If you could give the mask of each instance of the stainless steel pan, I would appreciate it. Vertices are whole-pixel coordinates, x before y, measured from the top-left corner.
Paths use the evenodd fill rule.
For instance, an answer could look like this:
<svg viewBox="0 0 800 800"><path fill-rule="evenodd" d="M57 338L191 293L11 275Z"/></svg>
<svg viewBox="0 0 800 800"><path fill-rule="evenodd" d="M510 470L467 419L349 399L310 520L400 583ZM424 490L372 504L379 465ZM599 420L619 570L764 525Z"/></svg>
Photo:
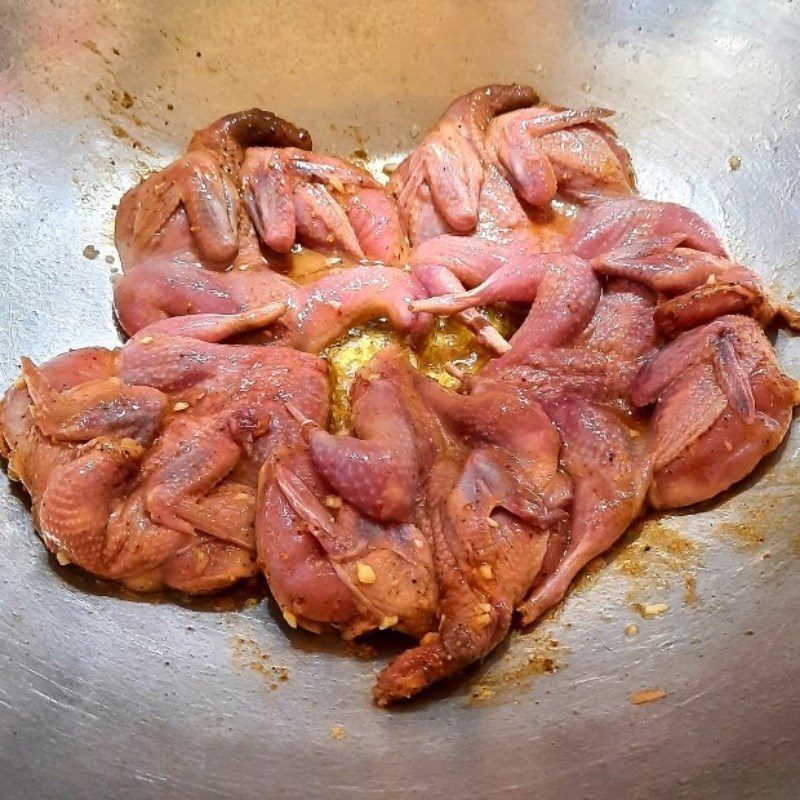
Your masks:
<svg viewBox="0 0 800 800"><path fill-rule="evenodd" d="M648 523L572 593L561 612L463 678L406 707L381 712L371 704L368 688L388 648L353 650L284 628L266 599L234 611L235 597L217 607L128 601L56 567L34 536L24 499L4 482L0 505L0 795L7 800L58 798L501 797L791 798L800 796L800 672L798 550L800 425L786 443L741 489L691 512ZM738 258L754 266L780 296L800 287L800 3L784 1L512 2L218 2L119 0L56 2L0 2L0 379L11 382L20 353L41 361L69 347L117 342L111 307L113 205L128 186L179 151L193 129L228 111L260 104L312 129L318 149L383 156L408 150L453 95L491 81L528 81L559 104L606 104L619 110L614 124L632 152L643 194L687 203L714 222ZM784 369L800 377L800 342L778 334L777 345ZM665 699L633 707L631 692L662 686ZM634 605L664 602L670 607L661 617L643 619Z"/></svg>

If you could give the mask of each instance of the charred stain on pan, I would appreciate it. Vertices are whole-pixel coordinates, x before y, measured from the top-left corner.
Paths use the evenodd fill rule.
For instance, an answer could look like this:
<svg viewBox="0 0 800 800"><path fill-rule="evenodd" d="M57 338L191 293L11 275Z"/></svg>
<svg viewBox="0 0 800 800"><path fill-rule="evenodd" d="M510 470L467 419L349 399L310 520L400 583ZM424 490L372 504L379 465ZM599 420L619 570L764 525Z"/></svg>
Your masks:
<svg viewBox="0 0 800 800"><path fill-rule="evenodd" d="M661 519L651 518L639 522L623 538L613 559L615 569L631 583L627 596L628 603L636 604L649 601L654 589L667 589L680 582L684 587L684 604L693 605L697 603L697 586L695 573L701 563L704 545L674 528Z"/></svg>
<svg viewBox="0 0 800 800"><path fill-rule="evenodd" d="M490 660L488 669L470 683L467 704L478 706L502 702L528 690L533 681L542 676L551 675L566 666L565 655L572 650L559 642L551 630L535 630L531 632L515 631L511 633L505 654Z"/></svg>
<svg viewBox="0 0 800 800"><path fill-rule="evenodd" d="M276 691L281 684L289 680L289 671L287 667L273 663L271 655L263 650L257 641L241 634L237 634L231 637L231 647L234 664L241 670L252 670L263 677L270 691Z"/></svg>

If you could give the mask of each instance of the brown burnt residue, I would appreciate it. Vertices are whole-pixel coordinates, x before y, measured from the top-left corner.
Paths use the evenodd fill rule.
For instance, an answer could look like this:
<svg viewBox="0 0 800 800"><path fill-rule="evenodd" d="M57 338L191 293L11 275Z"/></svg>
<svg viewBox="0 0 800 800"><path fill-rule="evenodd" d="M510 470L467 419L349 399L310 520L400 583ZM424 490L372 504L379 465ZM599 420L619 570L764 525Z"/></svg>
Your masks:
<svg viewBox="0 0 800 800"><path fill-rule="evenodd" d="M737 510L734 518L725 519L714 527L714 531L721 540L730 543L738 550L749 553L758 550L767 542L771 535L792 529L795 523L788 512L792 511L773 500L759 498L757 502L745 504L743 508Z"/></svg>
<svg viewBox="0 0 800 800"><path fill-rule="evenodd" d="M604 570L607 564L607 558L603 556L598 556L588 563L573 582L568 589L565 599L574 594L578 594L594 586L599 576Z"/></svg>
<svg viewBox="0 0 800 800"><path fill-rule="evenodd" d="M130 92L119 86L115 70L115 64L109 56L101 50L95 42L88 40L82 43L87 50L102 60L106 74L105 80L96 81L94 85L95 95L88 93L84 95L85 99L95 106L99 117L107 124L113 136L118 139L128 141L132 148L151 156L156 156L155 152L147 145L128 131L131 126L142 128L147 127L145 123L134 111L136 99ZM118 52L112 51L116 57Z"/></svg>
<svg viewBox="0 0 800 800"><path fill-rule="evenodd" d="M112 87L108 95L109 105L112 109L117 108L126 111L132 108L134 104L134 98L128 91ZM139 119L137 123L141 125L141 121Z"/></svg>
<svg viewBox="0 0 800 800"><path fill-rule="evenodd" d="M349 160L353 163L362 168L367 168L370 157L367 148L367 134L361 126L356 124L343 126L342 131L352 142L353 148L349 156Z"/></svg>
<svg viewBox="0 0 800 800"><path fill-rule="evenodd" d="M346 654L362 661L375 661L378 657L378 652L376 648L373 644L366 642L342 640L342 648Z"/></svg>
<svg viewBox="0 0 800 800"><path fill-rule="evenodd" d="M137 138L131 134L123 127L114 121L109 117L103 116L104 120L109 123L110 129L112 133L116 138L129 141L133 148L154 156L155 152Z"/></svg>
<svg viewBox="0 0 800 800"><path fill-rule="evenodd" d="M563 658L569 649L558 642L551 632L535 630L529 633L522 631L512 632L509 638L509 644L504 655L494 660L489 668L471 684L467 700L470 705L483 705L504 700L517 693L528 689L533 680L542 676L553 674L567 665Z"/></svg>
<svg viewBox="0 0 800 800"><path fill-rule="evenodd" d="M686 575L684 578L684 604L695 606L697 602L697 579L692 575Z"/></svg>
<svg viewBox="0 0 800 800"><path fill-rule="evenodd" d="M651 602L654 589L666 589L680 582L684 588L684 602L689 605L696 605L698 599L695 573L700 564L703 546L661 520L651 518L638 523L627 533L613 552L611 558L617 571L626 577L631 584L627 598L629 603Z"/></svg>
<svg viewBox="0 0 800 800"><path fill-rule="evenodd" d="M82 43L84 47L92 53L102 58L108 63L106 58L103 55L94 41L90 40L87 40Z"/></svg>
<svg viewBox="0 0 800 800"><path fill-rule="evenodd" d="M144 121L135 113L131 110L134 106L135 98L127 91L116 86L112 86L109 91L107 97L109 109L112 113L123 116L137 127L141 128L145 127Z"/></svg>
<svg viewBox="0 0 800 800"><path fill-rule="evenodd" d="M788 543L785 538L787 532L795 530L796 524L796 492L800 479L800 468L791 457L784 457L781 462L764 471L757 479L757 486L743 494L737 494L730 506L723 514L721 521L714 526L713 531L719 541L731 544L738 550L748 553L758 550L773 537L782 539L778 546L784 546ZM799 554L800 547L796 536L793 542L794 551ZM730 492L738 491L736 486Z"/></svg>
<svg viewBox="0 0 800 800"><path fill-rule="evenodd" d="M356 165L364 169L369 169L370 155L364 148L357 148L350 153L349 160Z"/></svg>
<svg viewBox="0 0 800 800"><path fill-rule="evenodd" d="M237 668L253 670L263 676L270 691L276 691L281 683L288 681L289 677L289 670L284 666L273 664L270 654L263 651L258 643L253 639L236 633L231 639L231 645L233 660Z"/></svg>
<svg viewBox="0 0 800 800"><path fill-rule="evenodd" d="M748 518L747 521L735 522L731 521L718 524L715 529L718 534L731 542L737 549L748 551L757 549L765 543L766 531L762 528L756 514L756 518Z"/></svg>
<svg viewBox="0 0 800 800"><path fill-rule="evenodd" d="M800 556L800 534L796 534L793 539L792 548L794 555Z"/></svg>

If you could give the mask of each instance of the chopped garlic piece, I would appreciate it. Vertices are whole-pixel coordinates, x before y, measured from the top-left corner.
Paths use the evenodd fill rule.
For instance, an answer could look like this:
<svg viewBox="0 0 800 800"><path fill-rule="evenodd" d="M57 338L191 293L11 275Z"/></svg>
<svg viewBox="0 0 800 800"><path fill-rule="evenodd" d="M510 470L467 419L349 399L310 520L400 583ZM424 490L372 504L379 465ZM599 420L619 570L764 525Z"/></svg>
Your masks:
<svg viewBox="0 0 800 800"><path fill-rule="evenodd" d="M337 724L331 725L330 736L336 740L340 740L346 737L346 730L344 726Z"/></svg>
<svg viewBox="0 0 800 800"><path fill-rule="evenodd" d="M357 562L356 566L357 578L360 583L369 585L376 583L376 575L371 565L363 562Z"/></svg>
<svg viewBox="0 0 800 800"><path fill-rule="evenodd" d="M492 566L488 563L485 562L480 565L479 570L480 576L486 580L490 580L493 576Z"/></svg>
<svg viewBox="0 0 800 800"><path fill-rule="evenodd" d="M392 627L397 624L399 618L395 615L391 616L384 617L381 621L379 625L379 630L385 630Z"/></svg>
<svg viewBox="0 0 800 800"><path fill-rule="evenodd" d="M340 496L334 495L327 495L324 500L324 505L329 508L333 509L337 509L342 507L342 500Z"/></svg>
<svg viewBox="0 0 800 800"><path fill-rule="evenodd" d="M624 632L627 637L632 637L637 635L639 630L637 625L633 624L629 624L624 628Z"/></svg>
<svg viewBox="0 0 800 800"><path fill-rule="evenodd" d="M666 692L661 688L650 688L634 692L631 696L631 702L636 705L648 703L662 699L666 696Z"/></svg>
<svg viewBox="0 0 800 800"><path fill-rule="evenodd" d="M328 182L333 189L341 194L345 194L345 189L344 185L339 177L334 175L330 177Z"/></svg>
<svg viewBox="0 0 800 800"><path fill-rule="evenodd" d="M70 559L67 554L62 551L58 551L56 554L56 559L60 565L64 566L68 565L72 563Z"/></svg>
<svg viewBox="0 0 800 800"><path fill-rule="evenodd" d="M149 335L143 337L139 339L139 343L142 344L146 345L151 343L154 341L154 337Z"/></svg>
<svg viewBox="0 0 800 800"><path fill-rule="evenodd" d="M288 625L293 628L297 628L297 618L295 614L287 610L283 610L283 616Z"/></svg>
<svg viewBox="0 0 800 800"><path fill-rule="evenodd" d="M486 521L490 528L496 529L499 528L499 523L490 516L487 516Z"/></svg>
<svg viewBox="0 0 800 800"><path fill-rule="evenodd" d="M189 408L189 403L182 401L178 401L173 406L173 411L179 412L185 410Z"/></svg>
<svg viewBox="0 0 800 800"><path fill-rule="evenodd" d="M669 607L667 603L657 603L653 604L646 604L641 607L643 616L646 618L652 618L661 615L667 611Z"/></svg>
<svg viewBox="0 0 800 800"><path fill-rule="evenodd" d="M205 550L197 549L194 552L196 572L201 575L205 570L210 560L209 554Z"/></svg>

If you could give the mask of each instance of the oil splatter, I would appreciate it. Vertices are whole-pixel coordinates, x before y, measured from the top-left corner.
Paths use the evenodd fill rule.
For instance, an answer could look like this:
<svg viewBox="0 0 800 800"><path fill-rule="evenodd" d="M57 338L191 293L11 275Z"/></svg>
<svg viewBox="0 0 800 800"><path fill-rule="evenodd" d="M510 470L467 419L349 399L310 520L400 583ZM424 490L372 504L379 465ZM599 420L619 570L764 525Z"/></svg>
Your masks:
<svg viewBox="0 0 800 800"><path fill-rule="evenodd" d="M388 346L399 341L396 335L384 324L378 322L351 329L344 338L325 349L324 356L330 363L332 384L331 399L332 430L337 431L346 428L350 417L350 392L359 369L371 360L376 353Z"/></svg>
<svg viewBox="0 0 800 800"><path fill-rule="evenodd" d="M421 348L415 353L403 343L400 337L390 329L384 321L377 321L351 329L322 353L331 365L332 389L331 397L332 417L332 430L337 431L347 427L350 413L349 397L357 372L381 350L393 344L402 346L412 364L424 374L434 379L447 388L455 389L460 383L444 369L449 363L468 375L476 374L489 358L488 353L480 346L472 333L453 319L437 319ZM518 319L511 311L484 312L487 318L507 338L516 330Z"/></svg>
<svg viewBox="0 0 800 800"><path fill-rule="evenodd" d="M425 374L434 379L447 388L456 389L460 382L447 372L445 367L450 364L468 375L475 375L489 360L489 353L479 345L474 335L454 318L437 318L419 353L416 366ZM508 309L485 309L480 312L500 333L503 337L508 338L516 331L521 321L515 313Z"/></svg>
<svg viewBox="0 0 800 800"><path fill-rule="evenodd" d="M287 276L299 284L304 285L316 281L326 273L334 269L355 266L352 262L339 257L332 257L305 247L295 245L291 252L282 258L283 262L275 265L278 271L286 271Z"/></svg>

